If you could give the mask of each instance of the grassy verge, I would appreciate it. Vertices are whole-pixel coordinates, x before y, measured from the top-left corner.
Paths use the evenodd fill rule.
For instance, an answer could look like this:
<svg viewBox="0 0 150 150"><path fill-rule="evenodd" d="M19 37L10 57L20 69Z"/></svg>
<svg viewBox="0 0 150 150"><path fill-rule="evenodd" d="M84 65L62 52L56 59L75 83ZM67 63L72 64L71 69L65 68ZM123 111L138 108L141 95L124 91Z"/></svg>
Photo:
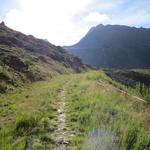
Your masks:
<svg viewBox="0 0 150 150"><path fill-rule="evenodd" d="M149 109L149 105L143 103L121 93L118 93L113 87L113 85L110 85L106 82L107 78L103 72L91 72L80 75L76 75L72 76L72 82L69 87L67 95L67 106L66 110L68 115L67 124L71 131L74 131L70 137L71 142L69 149L94 150L104 149L125 150L148 150L150 147L150 128L149 115L150 111ZM98 80L102 80L104 84L108 85L102 86L97 83Z"/></svg>

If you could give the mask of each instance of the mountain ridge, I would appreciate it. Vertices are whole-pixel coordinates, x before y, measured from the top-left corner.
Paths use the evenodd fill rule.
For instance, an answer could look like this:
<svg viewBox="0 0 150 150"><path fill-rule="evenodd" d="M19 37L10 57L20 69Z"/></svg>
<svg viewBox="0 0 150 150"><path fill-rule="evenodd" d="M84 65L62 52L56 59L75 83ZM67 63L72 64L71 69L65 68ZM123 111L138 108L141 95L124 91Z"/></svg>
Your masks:
<svg viewBox="0 0 150 150"><path fill-rule="evenodd" d="M71 53L79 57L85 61L87 63L96 68L148 68L150 67L150 63L149 59L150 55L150 41L149 43L150 35L150 29L148 28L141 28L131 27L123 25L104 25L100 24L100 25L91 28L87 34L77 43L72 46L67 46L63 48L65 48Z"/></svg>

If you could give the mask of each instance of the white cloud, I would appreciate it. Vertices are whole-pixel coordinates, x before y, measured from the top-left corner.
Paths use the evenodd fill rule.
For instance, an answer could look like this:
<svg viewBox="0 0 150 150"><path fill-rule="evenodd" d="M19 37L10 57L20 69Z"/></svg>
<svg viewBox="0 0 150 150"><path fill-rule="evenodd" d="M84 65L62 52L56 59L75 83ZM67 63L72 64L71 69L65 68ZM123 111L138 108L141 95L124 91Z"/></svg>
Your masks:
<svg viewBox="0 0 150 150"><path fill-rule="evenodd" d="M106 14L102 14L97 12L91 12L89 15L84 18L84 19L86 22L97 23L102 23L107 20L109 20L109 18Z"/></svg>
<svg viewBox="0 0 150 150"><path fill-rule="evenodd" d="M9 11L6 15L4 20L8 26L9 26L15 29L23 32L27 34L32 34L40 38L46 38L51 42L55 44L63 45L66 44L73 44L80 39L84 32L85 34L85 29L81 29L72 22L72 18L76 15L77 15L85 11L85 10L89 5L92 1L93 0L37 0L23 0L21 1L20 2L20 9L13 9ZM79 32L74 32L77 31Z"/></svg>
<svg viewBox="0 0 150 150"><path fill-rule="evenodd" d="M32 34L37 37L45 39L47 38L49 41L57 45L70 45L75 43L81 39L86 33L89 29L91 27L101 23L106 24L122 24L138 26L143 25L150 25L150 10L150 2L147 0L140 1L140 0L135 1L135 2L127 0L11 0L16 3L14 3L13 7L6 15L1 17L1 19L4 18L4 20L8 26L16 30L18 30L26 34Z"/></svg>

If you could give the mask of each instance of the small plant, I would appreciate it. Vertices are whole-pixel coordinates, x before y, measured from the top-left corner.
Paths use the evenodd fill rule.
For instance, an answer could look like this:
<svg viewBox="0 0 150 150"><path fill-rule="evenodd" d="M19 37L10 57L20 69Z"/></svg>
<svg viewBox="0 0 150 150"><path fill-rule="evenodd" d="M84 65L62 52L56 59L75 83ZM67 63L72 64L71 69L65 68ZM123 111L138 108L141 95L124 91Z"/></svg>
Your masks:
<svg viewBox="0 0 150 150"><path fill-rule="evenodd" d="M142 132L138 139L137 138L137 142L134 149L137 150L149 150L150 148L150 133L145 132L147 133L144 132L146 131Z"/></svg>
<svg viewBox="0 0 150 150"><path fill-rule="evenodd" d="M41 139L42 142L54 142L51 137L52 136L48 135L44 134L46 135L42 135L40 139Z"/></svg>
<svg viewBox="0 0 150 150"><path fill-rule="evenodd" d="M130 127L127 132L125 141L126 145L126 149L131 150L133 149L136 143L138 136L138 130L137 126L134 125Z"/></svg>
<svg viewBox="0 0 150 150"><path fill-rule="evenodd" d="M7 86L5 82L0 82L0 93L5 93L7 89Z"/></svg>
<svg viewBox="0 0 150 150"><path fill-rule="evenodd" d="M143 98L149 102L150 102L150 86L147 86L141 83L138 83L136 86L136 90L137 94L142 96Z"/></svg>
<svg viewBox="0 0 150 150"><path fill-rule="evenodd" d="M31 116L26 114L22 114L22 115L18 117L16 123L15 134L18 135L22 136L23 135L27 135L31 133L33 128L34 128L38 125L39 119L39 117L35 116Z"/></svg>

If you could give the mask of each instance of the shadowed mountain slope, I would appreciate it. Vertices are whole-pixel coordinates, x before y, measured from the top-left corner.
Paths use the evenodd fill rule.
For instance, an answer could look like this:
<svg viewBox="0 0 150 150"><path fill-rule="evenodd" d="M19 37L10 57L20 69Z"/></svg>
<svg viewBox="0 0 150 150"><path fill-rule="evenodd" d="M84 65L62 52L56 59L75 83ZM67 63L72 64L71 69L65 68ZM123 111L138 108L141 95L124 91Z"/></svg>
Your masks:
<svg viewBox="0 0 150 150"><path fill-rule="evenodd" d="M69 52L81 58L87 63L97 68L150 68L150 29L140 28L131 27L118 25L98 25L97 27L93 27L78 43L72 46L69 46L65 47Z"/></svg>

